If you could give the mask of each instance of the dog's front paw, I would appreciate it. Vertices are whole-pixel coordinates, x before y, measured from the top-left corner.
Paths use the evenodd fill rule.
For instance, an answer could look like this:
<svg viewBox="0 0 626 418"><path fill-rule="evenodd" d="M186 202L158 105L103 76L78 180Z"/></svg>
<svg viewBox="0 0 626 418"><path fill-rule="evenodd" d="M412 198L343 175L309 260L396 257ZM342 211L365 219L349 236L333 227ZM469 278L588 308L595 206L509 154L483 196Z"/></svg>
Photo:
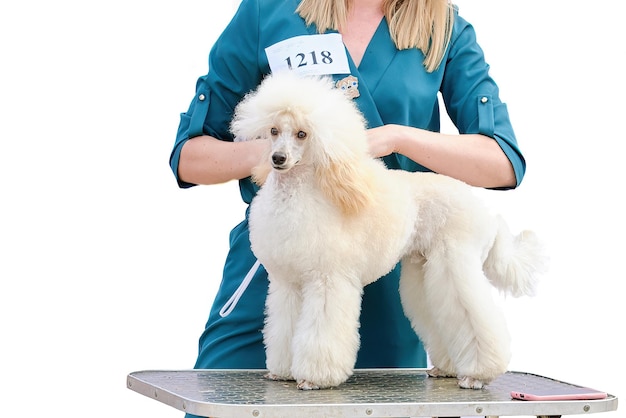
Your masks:
<svg viewBox="0 0 626 418"><path fill-rule="evenodd" d="M316 390L320 389L320 386L310 381L301 379L297 381L297 388L301 390Z"/></svg>
<svg viewBox="0 0 626 418"><path fill-rule="evenodd" d="M276 381L285 381L294 380L293 377L289 376L282 376L269 372L264 375L265 378Z"/></svg>
<svg viewBox="0 0 626 418"><path fill-rule="evenodd" d="M484 387L485 383L482 381L478 379L467 376L463 376L458 378L458 386L465 389L481 389Z"/></svg>

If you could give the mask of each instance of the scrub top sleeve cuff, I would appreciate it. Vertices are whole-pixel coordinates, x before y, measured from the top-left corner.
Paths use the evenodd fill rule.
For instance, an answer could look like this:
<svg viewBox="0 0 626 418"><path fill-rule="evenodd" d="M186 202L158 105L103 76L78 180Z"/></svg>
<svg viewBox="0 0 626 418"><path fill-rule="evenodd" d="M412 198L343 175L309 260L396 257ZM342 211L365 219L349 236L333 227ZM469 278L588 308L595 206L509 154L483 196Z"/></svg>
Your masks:
<svg viewBox="0 0 626 418"><path fill-rule="evenodd" d="M178 174L178 170L180 155L182 148L184 144L189 139L184 139L176 144L171 154L170 159L170 166L177 181L178 186L181 188L189 188L194 186L197 184L189 183L185 182L181 180Z"/></svg>
<svg viewBox="0 0 626 418"><path fill-rule="evenodd" d="M525 173L526 167L525 159L517 148L512 146L510 143L496 135L495 134L494 138L501 148L511 163L513 168L516 179L516 184L514 187L510 187L494 188L497 189L505 190L518 187L520 185Z"/></svg>
<svg viewBox="0 0 626 418"><path fill-rule="evenodd" d="M169 161L170 167L176 179L177 183L180 188L189 188L196 185L195 184L182 181L178 174L178 170L181 151L183 146L189 140L189 128L190 118L188 114L182 112L175 143L171 153Z"/></svg>

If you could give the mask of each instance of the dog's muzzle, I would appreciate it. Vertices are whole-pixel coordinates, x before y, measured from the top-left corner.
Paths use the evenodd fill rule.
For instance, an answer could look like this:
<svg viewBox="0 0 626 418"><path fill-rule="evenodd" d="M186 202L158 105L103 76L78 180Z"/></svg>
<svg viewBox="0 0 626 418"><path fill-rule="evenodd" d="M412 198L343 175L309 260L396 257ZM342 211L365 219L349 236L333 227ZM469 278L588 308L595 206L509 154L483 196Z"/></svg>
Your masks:
<svg viewBox="0 0 626 418"><path fill-rule="evenodd" d="M271 158L273 167L280 170L286 168L285 165L286 160L287 162L287 157L285 153L281 152L276 152L272 154Z"/></svg>

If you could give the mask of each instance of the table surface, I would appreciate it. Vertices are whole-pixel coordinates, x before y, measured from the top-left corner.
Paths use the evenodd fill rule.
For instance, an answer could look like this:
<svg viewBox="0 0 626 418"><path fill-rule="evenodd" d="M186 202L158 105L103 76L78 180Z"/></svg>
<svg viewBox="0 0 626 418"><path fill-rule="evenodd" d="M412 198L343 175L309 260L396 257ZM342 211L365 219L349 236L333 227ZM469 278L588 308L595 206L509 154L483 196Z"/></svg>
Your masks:
<svg viewBox="0 0 626 418"><path fill-rule="evenodd" d="M348 381L336 388L310 391L298 390L294 381L274 381L264 378L265 370L158 370L132 372L127 377L127 385L129 389L185 412L206 417L226 418L259 417L276 418L299 417L417 417L450 416L509 416L572 415L607 412L617 410L617 397L610 394L603 400L530 401L512 400L511 391L527 392L532 390L553 388L577 391L579 385L524 372L507 372L480 390L460 389L455 378L429 378L425 369L358 369Z"/></svg>

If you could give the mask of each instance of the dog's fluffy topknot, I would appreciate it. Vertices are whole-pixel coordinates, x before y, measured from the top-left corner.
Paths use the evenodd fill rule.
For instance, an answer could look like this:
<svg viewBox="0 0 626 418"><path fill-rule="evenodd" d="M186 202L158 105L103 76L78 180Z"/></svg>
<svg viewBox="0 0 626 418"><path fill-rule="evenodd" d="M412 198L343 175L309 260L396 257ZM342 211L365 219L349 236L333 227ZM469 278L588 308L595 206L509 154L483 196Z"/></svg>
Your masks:
<svg viewBox="0 0 626 418"><path fill-rule="evenodd" d="M355 126L361 126L362 131L365 132L366 122L353 101L342 91L335 87L332 78L320 76L299 76L290 72L285 71L275 74L268 75L256 89L246 95L236 108L231 125L231 131L239 141L259 138L265 136L267 127L272 124L272 120L277 113L289 110L307 117L316 122L316 126L322 125L325 129L336 134L347 128L353 133Z"/></svg>

